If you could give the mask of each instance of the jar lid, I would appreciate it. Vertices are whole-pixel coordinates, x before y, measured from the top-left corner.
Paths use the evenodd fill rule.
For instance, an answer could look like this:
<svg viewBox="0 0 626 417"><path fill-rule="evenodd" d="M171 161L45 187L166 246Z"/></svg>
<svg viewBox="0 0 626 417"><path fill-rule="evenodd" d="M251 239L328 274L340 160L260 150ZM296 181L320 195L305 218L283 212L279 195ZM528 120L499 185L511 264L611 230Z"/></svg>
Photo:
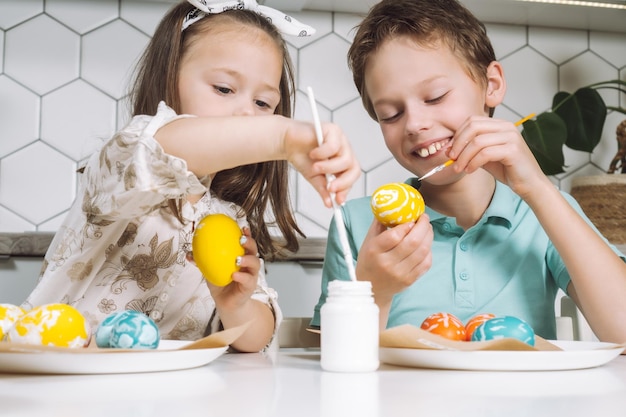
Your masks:
<svg viewBox="0 0 626 417"><path fill-rule="evenodd" d="M328 283L329 294L337 295L340 294L365 295L369 295L373 294L371 290L372 286L370 281L364 281L342 280L333 280Z"/></svg>

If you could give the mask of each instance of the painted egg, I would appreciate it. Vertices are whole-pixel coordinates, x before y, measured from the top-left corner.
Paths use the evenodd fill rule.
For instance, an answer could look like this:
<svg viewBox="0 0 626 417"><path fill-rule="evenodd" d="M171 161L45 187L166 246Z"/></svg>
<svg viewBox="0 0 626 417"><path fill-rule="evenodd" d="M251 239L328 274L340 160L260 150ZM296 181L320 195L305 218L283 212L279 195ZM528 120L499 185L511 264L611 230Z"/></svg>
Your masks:
<svg viewBox="0 0 626 417"><path fill-rule="evenodd" d="M140 312L132 310L113 313L106 317L100 324L96 332L96 343L98 347L103 348L147 349L156 349L160 341L160 333L158 328L154 321L146 315Z"/></svg>
<svg viewBox="0 0 626 417"><path fill-rule="evenodd" d="M26 310L17 305L2 303L4 304L0 304L0 341L4 339L5 336L19 318L26 313Z"/></svg>
<svg viewBox="0 0 626 417"><path fill-rule="evenodd" d="M466 338L465 327L462 321L457 317L452 314L439 312L432 314L423 321L421 325L421 329L426 330L430 332L452 340L464 341Z"/></svg>
<svg viewBox="0 0 626 417"><path fill-rule="evenodd" d="M421 193L413 187L404 183L389 183L376 189L372 195L370 204L373 214L381 223L388 227L392 227L399 224L416 221L425 209L425 204Z"/></svg>
<svg viewBox="0 0 626 417"><path fill-rule="evenodd" d="M535 342L535 335L531 326L523 320L512 316L505 316L490 319L479 325L475 330L472 337L471 341L485 341L506 338L514 338L524 342L534 347Z"/></svg>
<svg viewBox="0 0 626 417"><path fill-rule="evenodd" d="M192 249L194 261L207 281L218 286L228 285L232 280L232 274L240 269L237 263L237 257L243 256L245 252L240 243L242 232L236 221L223 214L212 214L203 218L196 226L192 240Z"/></svg>
<svg viewBox="0 0 626 417"><path fill-rule="evenodd" d="M479 314L471 318L467 321L465 325L466 335L466 340L471 342L472 335L477 327L481 324L488 320L497 317L493 314L489 313L485 313L483 314Z"/></svg>
<svg viewBox="0 0 626 417"><path fill-rule="evenodd" d="M80 348L87 346L91 336L91 327L83 315L75 308L69 305L60 303L53 303L35 307L21 316L7 334L6 340L10 342L49 346Z"/></svg>

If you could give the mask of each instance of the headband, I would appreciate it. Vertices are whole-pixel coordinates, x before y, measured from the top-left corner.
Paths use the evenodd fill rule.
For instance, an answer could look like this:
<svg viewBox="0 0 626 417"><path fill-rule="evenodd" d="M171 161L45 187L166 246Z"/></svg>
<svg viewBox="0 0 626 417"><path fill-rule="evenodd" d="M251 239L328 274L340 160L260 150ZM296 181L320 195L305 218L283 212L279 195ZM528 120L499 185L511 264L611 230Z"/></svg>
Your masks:
<svg viewBox="0 0 626 417"><path fill-rule="evenodd" d="M298 21L295 19L277 10L267 6L259 5L256 0L232 0L228 1L200 0L186 0L196 8L188 13L185 17L182 24L182 31L195 22L203 18L208 14L218 14L230 10L251 10L266 18L277 27L281 34L302 37L309 36L315 34L315 29Z"/></svg>

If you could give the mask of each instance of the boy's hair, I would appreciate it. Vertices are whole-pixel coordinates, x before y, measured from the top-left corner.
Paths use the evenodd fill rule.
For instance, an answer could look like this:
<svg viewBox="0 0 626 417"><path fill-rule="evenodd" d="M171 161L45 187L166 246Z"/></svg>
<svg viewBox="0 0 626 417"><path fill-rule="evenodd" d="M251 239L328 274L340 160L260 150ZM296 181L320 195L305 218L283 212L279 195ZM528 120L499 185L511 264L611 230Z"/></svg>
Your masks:
<svg viewBox="0 0 626 417"><path fill-rule="evenodd" d="M483 24L465 7L456 0L383 0L371 8L368 14L360 24L348 53L348 64L353 74L353 78L367 112L374 120L378 120L365 85L365 70L368 60L385 42L398 37L407 37L420 46L428 47L447 46L462 63L471 78L485 87L487 83L486 70L490 63L496 60L494 51Z"/></svg>
<svg viewBox="0 0 626 417"><path fill-rule="evenodd" d="M274 25L261 15L249 10L232 10L217 14L208 15L182 31L183 18L195 7L186 2L181 2L170 9L158 26L136 69L135 83L131 89L132 115L155 115L159 101L164 101L180 115L181 109L178 86L181 61L184 53L192 42L197 42L199 37L213 27L216 22L242 25L260 29L269 35L283 55L283 67L279 86L281 99L274 113L291 118L295 86L292 66L285 41ZM293 252L299 248L297 235L305 236L297 226L291 207L288 190L289 164L285 161L270 161L237 167L217 173L211 182L211 190L221 199L235 203L242 207L250 224L252 235L256 241L261 255L269 261L282 254L284 249ZM271 237L268 223L278 226L285 243L281 245ZM181 201L171 200L169 206L181 222L180 207ZM267 212L271 208L274 219L270 219Z"/></svg>

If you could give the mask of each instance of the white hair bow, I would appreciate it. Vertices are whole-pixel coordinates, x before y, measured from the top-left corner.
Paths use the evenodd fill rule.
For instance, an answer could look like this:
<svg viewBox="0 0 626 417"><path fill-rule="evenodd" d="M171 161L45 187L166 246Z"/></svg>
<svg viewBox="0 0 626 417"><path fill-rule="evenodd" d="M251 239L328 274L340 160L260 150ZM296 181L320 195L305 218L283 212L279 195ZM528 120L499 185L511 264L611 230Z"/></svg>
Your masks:
<svg viewBox="0 0 626 417"><path fill-rule="evenodd" d="M313 35L315 33L315 29L277 10L267 6L259 5L256 0L234 0L228 1L196 0L186 0L197 8L186 15L183 21L182 28L183 31L192 24L201 19L207 14L216 14L231 10L251 10L267 18L270 22L274 24L282 34L301 37Z"/></svg>

